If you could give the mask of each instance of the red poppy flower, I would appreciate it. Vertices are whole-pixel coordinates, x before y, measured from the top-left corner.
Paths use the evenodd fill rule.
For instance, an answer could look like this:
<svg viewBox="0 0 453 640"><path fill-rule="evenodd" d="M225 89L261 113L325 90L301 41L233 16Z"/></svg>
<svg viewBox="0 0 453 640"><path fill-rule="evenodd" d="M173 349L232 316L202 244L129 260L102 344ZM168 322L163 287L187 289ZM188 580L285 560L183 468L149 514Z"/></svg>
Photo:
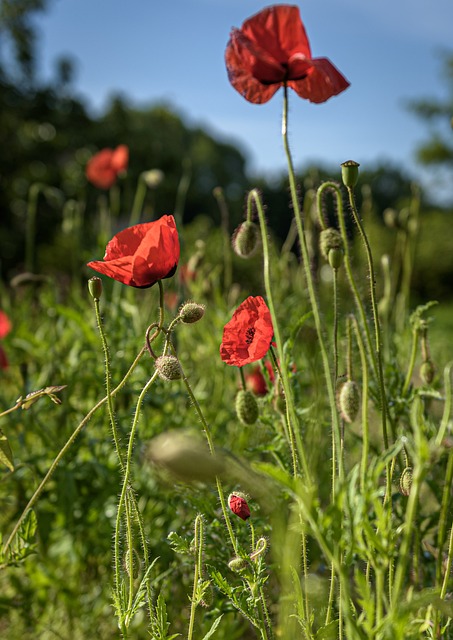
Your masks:
<svg viewBox="0 0 453 640"><path fill-rule="evenodd" d="M252 371L245 375L247 387L253 393L258 396L262 396L266 395L268 391L266 378L264 376L260 366L255 366ZM275 376L273 368L271 363L267 360L264 363L264 364L268 373L270 382L274 382Z"/></svg>
<svg viewBox="0 0 453 640"><path fill-rule="evenodd" d="M229 507L232 512L243 520L247 520L251 514L250 509L245 498L240 495L236 493L232 493L228 498L228 503Z"/></svg>
<svg viewBox="0 0 453 640"><path fill-rule="evenodd" d="M129 148L125 145L120 145L114 150L107 148L103 149L92 157L87 164L86 169L86 177L96 187L102 189L109 189L116 181L119 174L127 170L129 157Z"/></svg>
<svg viewBox="0 0 453 640"><path fill-rule="evenodd" d="M174 218L170 215L164 215L158 220L133 226L126 229L114 236L107 246L103 261L95 261L88 263L89 267L101 273L130 286L141 288L151 287L159 280L171 277L176 271L180 253L179 240Z"/></svg>
<svg viewBox="0 0 453 640"><path fill-rule="evenodd" d="M222 343L220 347L220 354L222 359L226 364L234 366L242 366L262 359L271 345L273 334L273 327L270 312L263 298L250 296L236 309L231 320L224 327Z"/></svg>
<svg viewBox="0 0 453 640"><path fill-rule="evenodd" d="M226 50L225 57L229 79L234 88L249 101L256 104L266 103L285 82L301 97L320 104L349 87L349 83L332 63L326 58L312 58L310 46L297 6L277 5L265 9L245 21L240 29L233 28Z"/></svg>
<svg viewBox="0 0 453 640"><path fill-rule="evenodd" d="M2 339L6 337L9 333L10 332L12 327L11 322L8 317L4 312L0 310L0 339Z"/></svg>

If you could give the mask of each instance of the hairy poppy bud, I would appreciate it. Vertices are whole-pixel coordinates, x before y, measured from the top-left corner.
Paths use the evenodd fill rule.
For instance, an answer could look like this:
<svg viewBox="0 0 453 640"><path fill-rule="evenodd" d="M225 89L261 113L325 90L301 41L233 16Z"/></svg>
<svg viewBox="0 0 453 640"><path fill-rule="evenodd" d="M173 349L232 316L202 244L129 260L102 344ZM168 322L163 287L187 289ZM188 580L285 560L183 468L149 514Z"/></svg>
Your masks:
<svg viewBox="0 0 453 640"><path fill-rule="evenodd" d="M237 255L243 258L247 258L253 255L257 248L259 240L259 230L256 224L247 220L241 224L235 231L232 240L233 249Z"/></svg>
<svg viewBox="0 0 453 640"><path fill-rule="evenodd" d="M149 444L147 451L147 458L157 466L169 472L184 482L211 482L225 471L225 463L223 457L219 454L212 454L205 441L192 432L174 430L159 435L153 438Z"/></svg>
<svg viewBox="0 0 453 640"><path fill-rule="evenodd" d="M320 233L320 247L322 255L328 260L332 268L336 269L340 267L343 261L344 246L340 232L333 228L327 228Z"/></svg>
<svg viewBox="0 0 453 640"><path fill-rule="evenodd" d="M348 160L341 164L342 172L342 179L345 186L349 188L353 188L357 184L359 173L359 163L352 160Z"/></svg>
<svg viewBox="0 0 453 640"><path fill-rule="evenodd" d="M244 390L238 392L236 399L236 412L240 422L246 425L251 425L255 423L259 416L259 411L257 402L252 392Z"/></svg>
<svg viewBox="0 0 453 640"><path fill-rule="evenodd" d="M176 380L181 378L181 369L180 364L178 360L175 356L168 355L164 355L157 358L155 362L155 366L157 370L160 377L165 380L168 381Z"/></svg>
<svg viewBox="0 0 453 640"><path fill-rule="evenodd" d="M246 560L244 558L236 557L228 561L228 565L231 570L237 573L241 572L242 571L247 568L248 564Z"/></svg>
<svg viewBox="0 0 453 640"><path fill-rule="evenodd" d="M412 468L407 466L403 471L400 478L400 493L405 496L409 496L412 483L413 479Z"/></svg>
<svg viewBox="0 0 453 640"><path fill-rule="evenodd" d="M103 287L101 278L95 276L88 280L88 286L89 292L93 299L99 300L102 294Z"/></svg>
<svg viewBox="0 0 453 640"><path fill-rule="evenodd" d="M250 509L246 500L245 495L239 492L234 492L229 495L228 499L228 503L229 507L232 512L243 520L247 520L250 516Z"/></svg>
<svg viewBox="0 0 453 640"><path fill-rule="evenodd" d="M341 415L346 422L351 423L354 421L357 415L359 407L360 397L358 385L353 380L347 380L342 386L339 393L338 402Z"/></svg>
<svg viewBox="0 0 453 640"><path fill-rule="evenodd" d="M420 376L425 384L430 385L434 378L435 373L435 369L434 365L431 360L427 360L423 362L420 368Z"/></svg>
<svg viewBox="0 0 453 640"><path fill-rule="evenodd" d="M205 306L194 302L187 302L181 306L179 313L182 322L188 324L194 323L200 320L203 316L205 312Z"/></svg>

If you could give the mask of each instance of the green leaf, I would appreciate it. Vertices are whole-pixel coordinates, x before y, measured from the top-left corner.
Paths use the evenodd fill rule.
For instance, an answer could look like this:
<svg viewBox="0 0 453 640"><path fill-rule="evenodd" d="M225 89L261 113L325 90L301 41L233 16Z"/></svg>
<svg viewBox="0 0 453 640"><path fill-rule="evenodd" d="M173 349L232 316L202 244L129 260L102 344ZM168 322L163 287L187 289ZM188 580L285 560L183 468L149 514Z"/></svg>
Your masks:
<svg viewBox="0 0 453 640"><path fill-rule="evenodd" d="M213 636L223 616L223 614L221 614L214 622L209 630L202 639L203 640L207 640Z"/></svg>
<svg viewBox="0 0 453 640"><path fill-rule="evenodd" d="M14 466L12 452L7 438L0 429L0 460L10 471L14 471Z"/></svg>

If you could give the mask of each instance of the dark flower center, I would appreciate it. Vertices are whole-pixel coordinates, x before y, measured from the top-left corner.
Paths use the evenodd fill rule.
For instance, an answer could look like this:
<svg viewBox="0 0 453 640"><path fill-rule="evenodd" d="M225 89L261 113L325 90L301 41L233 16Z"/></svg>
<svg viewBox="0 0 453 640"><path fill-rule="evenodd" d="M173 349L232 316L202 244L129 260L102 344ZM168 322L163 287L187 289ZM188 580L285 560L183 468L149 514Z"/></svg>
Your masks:
<svg viewBox="0 0 453 640"><path fill-rule="evenodd" d="M248 328L246 332L246 338L245 340L246 344L250 345L253 341L253 340L255 333L255 328L251 328Z"/></svg>

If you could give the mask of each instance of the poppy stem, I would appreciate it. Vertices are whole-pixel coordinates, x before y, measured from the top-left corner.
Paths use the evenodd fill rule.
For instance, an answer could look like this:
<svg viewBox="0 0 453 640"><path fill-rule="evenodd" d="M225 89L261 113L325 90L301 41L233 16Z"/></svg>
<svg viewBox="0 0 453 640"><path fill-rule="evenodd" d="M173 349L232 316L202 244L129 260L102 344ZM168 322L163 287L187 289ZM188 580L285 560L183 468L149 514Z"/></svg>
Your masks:
<svg viewBox="0 0 453 640"><path fill-rule="evenodd" d="M71 447L83 429L97 410L107 402L108 398L106 395L91 409L78 425L63 447L59 452L24 509L10 535L2 547L5 553L10 546L20 527L27 515L30 509L32 509L40 497L45 487L53 475L58 465ZM124 377L115 389L111 391L111 397L114 397L124 386L137 366L140 360L146 351L144 346L138 354L128 371Z"/></svg>
<svg viewBox="0 0 453 640"><path fill-rule="evenodd" d="M281 365L281 378L286 400L286 411L288 427L289 441L292 456L293 468L293 473L295 477L299 475L299 469L298 454L299 454L304 474L308 485L312 486L311 476L303 444L300 435L300 431L297 416L295 411L291 388L285 362L286 358L283 348L283 343L274 304L271 284L270 271L270 257L267 228L265 218L263 206L259 192L255 189L248 193L247 206L247 210L251 208L253 202L257 210L261 234L263 251L263 266L265 287L268 305L272 320L275 340L277 344L277 350Z"/></svg>
<svg viewBox="0 0 453 640"><path fill-rule="evenodd" d="M330 366L322 325L319 307L316 295L313 277L311 271L310 260L297 189L294 167L290 150L287 132L288 112L288 87L285 82L283 89L284 93L282 123L282 130L283 142L287 161L291 198L297 227L308 291L319 342L323 365L329 402L331 410L332 427L336 438L336 446L339 452L341 448L340 443L341 440L339 420L336 405L335 394ZM338 472L340 480L343 480L344 474L341 458L338 459Z"/></svg>

